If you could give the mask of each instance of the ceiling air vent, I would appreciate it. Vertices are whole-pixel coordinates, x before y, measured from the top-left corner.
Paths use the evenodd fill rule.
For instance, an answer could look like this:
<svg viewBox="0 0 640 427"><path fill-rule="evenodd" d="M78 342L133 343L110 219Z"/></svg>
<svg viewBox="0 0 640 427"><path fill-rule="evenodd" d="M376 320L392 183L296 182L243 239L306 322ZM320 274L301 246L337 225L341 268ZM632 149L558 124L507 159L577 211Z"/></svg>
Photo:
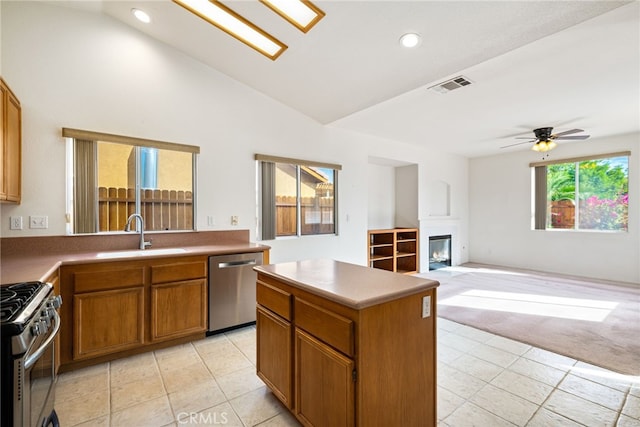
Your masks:
<svg viewBox="0 0 640 427"><path fill-rule="evenodd" d="M429 87L428 89L441 93L446 93L451 91L471 84L471 81L466 78L467 77L459 76L452 79L438 84L434 86Z"/></svg>

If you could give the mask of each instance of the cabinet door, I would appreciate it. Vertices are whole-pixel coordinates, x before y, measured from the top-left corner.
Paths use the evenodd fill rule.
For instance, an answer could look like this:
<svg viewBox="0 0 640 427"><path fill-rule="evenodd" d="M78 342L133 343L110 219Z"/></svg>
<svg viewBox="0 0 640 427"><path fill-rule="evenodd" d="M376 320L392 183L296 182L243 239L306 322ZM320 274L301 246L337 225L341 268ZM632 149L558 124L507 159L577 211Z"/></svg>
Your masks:
<svg viewBox="0 0 640 427"><path fill-rule="evenodd" d="M293 409L292 390L292 345L291 324L259 306L257 310L257 374L289 409Z"/></svg>
<svg viewBox="0 0 640 427"><path fill-rule="evenodd" d="M301 330L296 328L295 333L295 386L296 394L295 409L298 419L306 425L311 426L354 426L354 362L340 353Z"/></svg>
<svg viewBox="0 0 640 427"><path fill-rule="evenodd" d="M206 331L207 327L207 313L206 282L205 278L186 281L169 283L151 286L151 341L157 341L166 340Z"/></svg>
<svg viewBox="0 0 640 427"><path fill-rule="evenodd" d="M20 203L21 199L21 142L22 138L21 129L21 108L18 100L2 81L2 131L3 135L2 139L3 151L2 162L3 168L1 185L3 190L0 199Z"/></svg>
<svg viewBox="0 0 640 427"><path fill-rule="evenodd" d="M78 294L73 297L74 338L73 353L74 360L89 358L137 347L144 343L144 288L140 286L134 288Z"/></svg>

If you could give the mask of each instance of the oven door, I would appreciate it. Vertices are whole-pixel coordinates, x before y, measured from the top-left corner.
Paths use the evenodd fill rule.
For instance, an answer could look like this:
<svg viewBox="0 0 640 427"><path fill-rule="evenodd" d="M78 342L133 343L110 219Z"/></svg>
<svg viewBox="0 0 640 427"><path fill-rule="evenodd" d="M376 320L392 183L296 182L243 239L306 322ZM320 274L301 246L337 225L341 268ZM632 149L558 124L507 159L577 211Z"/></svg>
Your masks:
<svg viewBox="0 0 640 427"><path fill-rule="evenodd" d="M47 334L41 336L24 356L22 394L18 391L17 395L23 398L21 410L23 418L22 426L37 427L49 426L60 427L54 408L56 374L55 369L55 355L54 342L60 326L60 319L58 313L53 309L52 325Z"/></svg>

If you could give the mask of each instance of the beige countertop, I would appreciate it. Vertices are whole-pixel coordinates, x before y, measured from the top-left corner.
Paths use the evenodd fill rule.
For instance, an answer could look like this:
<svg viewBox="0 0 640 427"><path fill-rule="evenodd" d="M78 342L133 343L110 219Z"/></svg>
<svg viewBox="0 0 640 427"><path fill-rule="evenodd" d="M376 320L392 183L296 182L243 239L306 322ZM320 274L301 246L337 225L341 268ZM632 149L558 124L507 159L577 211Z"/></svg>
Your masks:
<svg viewBox="0 0 640 427"><path fill-rule="evenodd" d="M437 287L440 283L433 280L386 271L327 259L315 259L253 267L256 271L280 280L290 285L355 309L360 309Z"/></svg>
<svg viewBox="0 0 640 427"><path fill-rule="evenodd" d="M270 249L269 246L248 242L222 242L213 244L182 245L141 250L137 249L119 249L101 248L97 250L73 250L74 248L42 251L10 250L4 249L0 258L1 264L0 280L2 285L30 281L45 280L62 265L147 259L168 257L202 255L217 255L252 252L262 252Z"/></svg>

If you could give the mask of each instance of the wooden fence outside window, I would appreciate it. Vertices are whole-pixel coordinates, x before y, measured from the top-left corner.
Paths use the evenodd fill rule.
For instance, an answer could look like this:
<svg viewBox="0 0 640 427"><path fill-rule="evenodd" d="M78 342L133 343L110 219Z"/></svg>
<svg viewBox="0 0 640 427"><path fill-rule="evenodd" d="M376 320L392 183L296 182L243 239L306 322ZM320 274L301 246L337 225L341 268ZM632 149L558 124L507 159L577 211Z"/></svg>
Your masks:
<svg viewBox="0 0 640 427"><path fill-rule="evenodd" d="M144 189L140 191L141 213L145 223L145 231L172 230L193 230L193 195L191 191L159 190ZM135 189L128 188L98 187L98 196L99 231L123 231L126 224L127 218L135 212ZM137 223L133 222L132 230L137 229Z"/></svg>

